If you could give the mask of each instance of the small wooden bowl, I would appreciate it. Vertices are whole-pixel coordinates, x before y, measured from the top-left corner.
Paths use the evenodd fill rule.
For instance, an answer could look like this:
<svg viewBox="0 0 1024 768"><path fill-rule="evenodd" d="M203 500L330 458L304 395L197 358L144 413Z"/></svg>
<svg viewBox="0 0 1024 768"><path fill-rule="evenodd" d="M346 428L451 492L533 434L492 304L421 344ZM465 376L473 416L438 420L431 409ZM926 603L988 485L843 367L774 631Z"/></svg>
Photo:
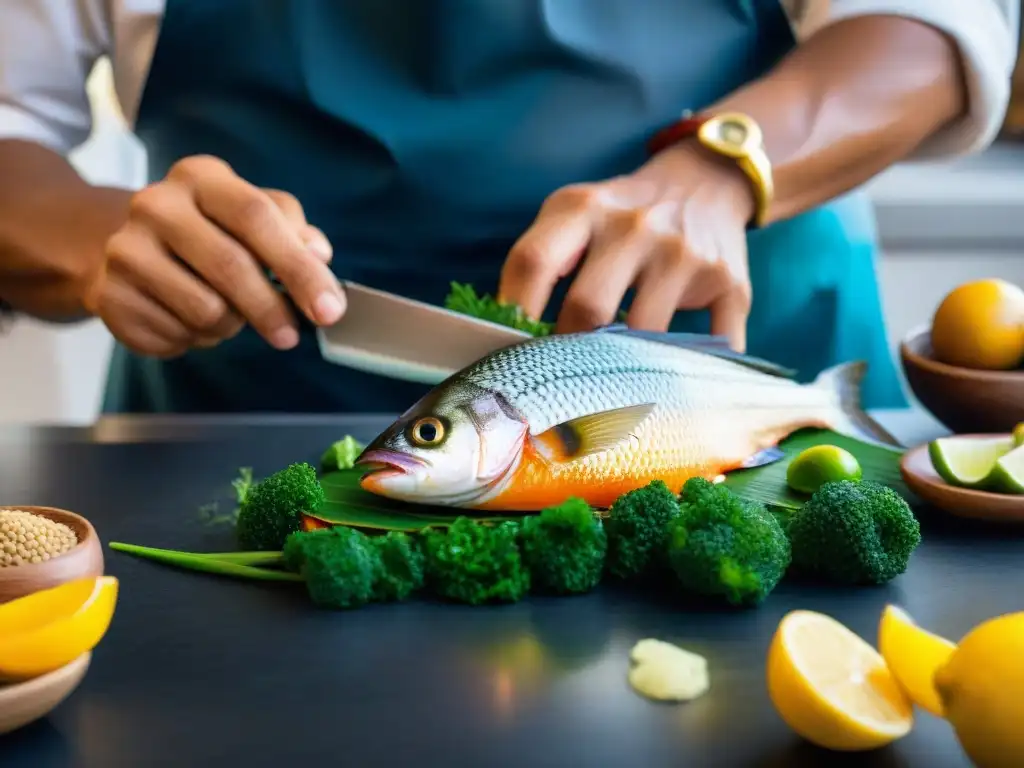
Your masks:
<svg viewBox="0 0 1024 768"><path fill-rule="evenodd" d="M78 686L88 670L92 656L91 652L86 652L70 663L45 675L20 683L9 685L0 685L0 734L8 733L31 723L47 715L65 700Z"/></svg>
<svg viewBox="0 0 1024 768"><path fill-rule="evenodd" d="M986 433L1010 433L1018 423L1024 422L1024 371L991 371L975 370L947 365L933 359L930 341L930 328L910 333L900 346L901 361L910 389L923 406L953 434Z"/></svg>
<svg viewBox="0 0 1024 768"><path fill-rule="evenodd" d="M16 509L36 514L67 525L74 531L78 539L78 544L66 553L42 563L0 568L0 604L5 603L43 589L51 588L76 579L104 575L104 560L101 543L93 526L84 518L72 512L49 507L13 505L5 506L0 505L0 509Z"/></svg>
<svg viewBox="0 0 1024 768"><path fill-rule="evenodd" d="M936 471L931 461L928 444L924 444L906 452L900 462L901 475L912 492L925 502L950 514L960 517L993 522L1019 524L1024 523L1024 495L1000 494L949 485ZM984 439L994 437L989 435L960 435L966 439Z"/></svg>

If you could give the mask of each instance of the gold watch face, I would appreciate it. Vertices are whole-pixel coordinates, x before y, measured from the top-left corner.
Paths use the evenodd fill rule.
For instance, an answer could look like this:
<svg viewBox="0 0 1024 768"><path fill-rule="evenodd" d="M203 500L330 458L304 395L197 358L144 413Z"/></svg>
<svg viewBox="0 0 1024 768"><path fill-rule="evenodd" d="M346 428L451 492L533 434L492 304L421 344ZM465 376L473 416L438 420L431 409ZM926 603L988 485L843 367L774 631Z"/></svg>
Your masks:
<svg viewBox="0 0 1024 768"><path fill-rule="evenodd" d="M754 122L742 115L734 114L724 114L715 117L705 123L700 132L702 141L724 154L735 157L740 157L753 151L761 142L761 136L759 128Z"/></svg>
<svg viewBox="0 0 1024 768"><path fill-rule="evenodd" d="M717 137L724 143L735 146L740 146L744 145L749 135L749 132L746 125L736 120L724 120L717 124Z"/></svg>

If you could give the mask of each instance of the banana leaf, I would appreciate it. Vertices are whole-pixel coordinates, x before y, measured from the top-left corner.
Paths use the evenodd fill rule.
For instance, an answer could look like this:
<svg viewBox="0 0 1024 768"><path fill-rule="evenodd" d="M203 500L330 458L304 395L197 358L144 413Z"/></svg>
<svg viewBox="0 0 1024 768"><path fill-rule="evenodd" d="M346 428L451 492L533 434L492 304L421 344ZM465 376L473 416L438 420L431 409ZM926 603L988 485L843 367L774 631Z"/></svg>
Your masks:
<svg viewBox="0 0 1024 768"><path fill-rule="evenodd" d="M448 527L458 516L463 515L487 522L498 522L512 518L475 515L470 511L427 505L416 505L387 499L367 492L359 486L359 480L364 471L357 469L346 469L325 473L319 478L325 493L325 501L317 511L306 516L330 525L344 525L366 530L389 531L417 531L427 527Z"/></svg>
<svg viewBox="0 0 1024 768"><path fill-rule="evenodd" d="M750 469L733 471L726 476L725 485L742 497L763 502L769 506L786 510L797 510L805 503L809 496L791 490L786 483L786 474L789 461L808 448L825 444L834 445L849 451L860 463L864 480L873 481L892 488L910 503L914 503L914 498L902 478L899 467L903 450L869 443L830 431L813 429L797 432L779 445L786 457L766 466Z"/></svg>
<svg viewBox="0 0 1024 768"><path fill-rule="evenodd" d="M786 457L768 466L730 472L724 483L742 497L760 501L782 512L799 509L809 496L793 492L786 483L788 461L804 450L815 445L830 444L844 448L854 455L861 464L864 479L887 485L912 502L912 495L901 479L899 467L902 451L865 442L826 430L803 430L779 444ZM446 528L461 514L487 522L498 522L510 519L521 519L522 514L502 517L476 515L471 511L438 506L418 505L386 499L363 490L359 485L361 471L356 468L327 472L320 477L325 493L325 502L316 512L308 515L312 526L316 520L328 525L345 525L371 531L417 531L429 526Z"/></svg>

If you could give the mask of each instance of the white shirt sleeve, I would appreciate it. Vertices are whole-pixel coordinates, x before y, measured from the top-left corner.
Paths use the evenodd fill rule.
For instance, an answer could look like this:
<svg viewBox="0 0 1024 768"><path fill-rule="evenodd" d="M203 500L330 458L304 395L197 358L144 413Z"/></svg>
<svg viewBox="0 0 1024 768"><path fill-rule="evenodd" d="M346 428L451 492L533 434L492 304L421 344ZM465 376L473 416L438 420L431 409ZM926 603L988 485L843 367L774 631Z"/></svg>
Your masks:
<svg viewBox="0 0 1024 768"><path fill-rule="evenodd" d="M92 126L92 115L86 87L88 77L96 61L108 52L110 35L105 0L0 0L0 139L22 139L37 142L65 155L89 138Z"/></svg>
<svg viewBox="0 0 1024 768"><path fill-rule="evenodd" d="M965 116L931 137L916 150L911 160L923 160L972 154L987 148L996 137L1003 123L1010 98L1012 75L1018 51L1021 0L811 0L805 3L807 25L797 33L803 38L822 26L848 18L869 15L894 15L919 20L945 32L958 44L963 61L970 108ZM905 66L914 66L909 60Z"/></svg>
<svg viewBox="0 0 1024 768"><path fill-rule="evenodd" d="M147 69L164 0L0 0L0 137L33 140L64 154L86 141L93 123L85 84L95 62L116 47L115 68L130 121ZM889 14L919 19L948 33L959 44L967 76L970 108L968 114L929 139L916 151L914 159L953 156L981 151L993 141L1002 124L1009 101L1011 80L1017 52L1021 0L780 0L791 17L798 38L803 39L824 25L855 16ZM118 19L132 34L119 34L117 47L112 44ZM146 23L131 25L138 17Z"/></svg>

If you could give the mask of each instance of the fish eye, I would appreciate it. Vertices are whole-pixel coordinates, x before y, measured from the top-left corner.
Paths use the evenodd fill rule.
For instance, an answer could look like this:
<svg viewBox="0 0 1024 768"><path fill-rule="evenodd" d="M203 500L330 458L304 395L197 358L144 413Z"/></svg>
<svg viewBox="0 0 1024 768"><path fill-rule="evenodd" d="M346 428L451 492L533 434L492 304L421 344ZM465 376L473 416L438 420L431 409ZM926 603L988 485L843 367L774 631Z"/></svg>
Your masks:
<svg viewBox="0 0 1024 768"><path fill-rule="evenodd" d="M444 440L446 432L444 426L440 420L434 417L425 417L419 419L413 423L410 429L409 434L411 441L415 444L422 447L431 447L439 445Z"/></svg>

